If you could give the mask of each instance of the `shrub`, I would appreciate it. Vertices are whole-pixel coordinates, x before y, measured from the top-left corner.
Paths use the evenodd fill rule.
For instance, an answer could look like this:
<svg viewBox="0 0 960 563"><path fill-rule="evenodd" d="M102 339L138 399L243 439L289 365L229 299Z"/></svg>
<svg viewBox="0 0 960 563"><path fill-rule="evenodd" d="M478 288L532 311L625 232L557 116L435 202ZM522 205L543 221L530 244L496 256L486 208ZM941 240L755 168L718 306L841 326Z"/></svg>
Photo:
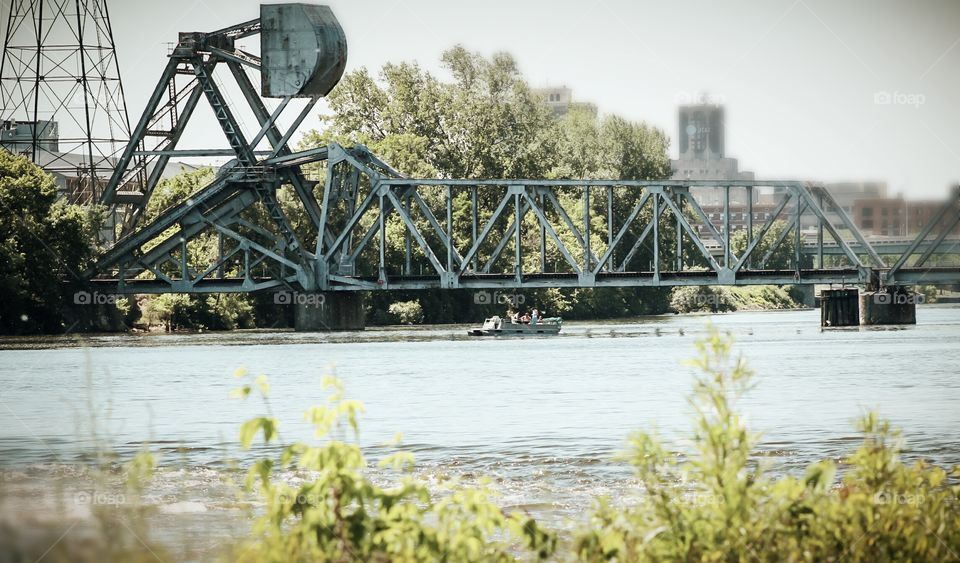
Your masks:
<svg viewBox="0 0 960 563"><path fill-rule="evenodd" d="M787 287L774 285L762 285L760 286L752 286L723 288L730 297L735 309L740 310L794 309L801 306Z"/></svg>
<svg viewBox="0 0 960 563"><path fill-rule="evenodd" d="M864 443L844 462L845 476L835 483L836 465L827 461L808 466L804 477L771 478L752 457L758 435L751 433L735 410L736 402L750 386L751 374L741 359L731 359L731 340L712 328L708 339L697 343L699 357L691 363L704 373L696 380L690 401L696 414L690 457L666 449L654 436L641 432L631 437L628 457L645 492L639 505L618 512L603 499L575 540L575 554L583 560L788 561L956 561L960 552L960 487L946 485L947 472L920 461L908 466L900 461L901 437L871 413L859 423ZM953 469L952 478L960 477L960 468Z"/></svg>
<svg viewBox="0 0 960 563"><path fill-rule="evenodd" d="M745 310L793 309L800 305L791 295L789 290L783 286L769 285L737 287L689 286L674 287L671 293L670 308L677 313L701 312L721 312Z"/></svg>
<svg viewBox="0 0 960 563"><path fill-rule="evenodd" d="M238 556L240 561L438 561L503 561L513 559L516 553L540 560L554 554L556 537L540 529L534 520L517 513L505 514L491 501L492 493L484 487L464 488L452 485L433 493L411 475L413 455L402 451L381 460L380 466L394 471L398 480L393 488L380 488L363 475L368 465L355 440L358 431L357 414L363 410L358 402L345 399L342 386L335 378L325 378L324 385L332 390L326 405L311 408L306 414L322 443L315 445L299 442L284 447L278 460L267 458L257 461L250 470L246 487L258 490L266 502L265 514L256 521L253 541L243 547ZM248 448L259 433L266 444L278 440L278 421L266 415L245 422L241 429L241 445ZM293 467L312 477L296 488L273 479L275 469ZM256 386L266 401L268 389L265 377L260 376L254 386L246 385L238 391L245 398ZM345 439L348 429L354 440Z"/></svg>
<svg viewBox="0 0 960 563"><path fill-rule="evenodd" d="M724 288L708 286L680 286L673 289L671 293L670 308L677 313L701 312L711 312L732 311L737 309L736 304Z"/></svg>
<svg viewBox="0 0 960 563"><path fill-rule="evenodd" d="M417 324L422 322L424 317L423 309L418 300L407 301L393 303L388 307L388 312L392 321L401 324Z"/></svg>

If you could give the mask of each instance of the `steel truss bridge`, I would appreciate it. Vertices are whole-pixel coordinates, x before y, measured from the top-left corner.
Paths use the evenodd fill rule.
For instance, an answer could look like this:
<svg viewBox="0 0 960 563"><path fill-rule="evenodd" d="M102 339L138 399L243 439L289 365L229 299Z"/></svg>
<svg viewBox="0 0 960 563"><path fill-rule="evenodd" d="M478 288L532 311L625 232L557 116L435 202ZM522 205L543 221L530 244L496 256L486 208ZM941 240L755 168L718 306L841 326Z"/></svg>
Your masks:
<svg viewBox="0 0 960 563"><path fill-rule="evenodd" d="M868 241L830 194L822 186L794 181L641 181L637 180L421 179L406 177L363 147L330 146L293 152L288 143L317 101L340 79L346 52L342 31L327 7L295 5L262 7L261 18L211 33L183 33L101 199L124 213L122 236L87 273L93 288L114 293L190 293L295 290L300 292L481 288L610 287L776 284L864 284L870 286L960 283L960 245L951 235L960 221L960 187L914 240L902 243L895 254ZM142 217L164 166L171 157L231 156L214 181L145 224ZM265 54L284 32L316 40L305 49L318 59L306 82L324 83L314 88L278 87L284 77L265 60L234 47L237 39L261 33ZM229 148L176 150L190 117L202 100L212 109ZM220 69L242 94L246 110L256 117L258 130L244 132L215 75ZM721 220L713 222L690 192L693 187L716 191L725 205ZM284 30L284 17L266 9L309 10L313 18L291 17L315 23L308 30ZM730 201L747 201L745 240L734 242ZM776 205L762 221L756 220L751 206L759 189L774 194ZM285 132L277 121L295 97L307 100ZM800 227L813 219L816 234L804 237ZM262 91L257 91L249 72L261 73ZM280 100L269 110L261 92Z"/></svg>

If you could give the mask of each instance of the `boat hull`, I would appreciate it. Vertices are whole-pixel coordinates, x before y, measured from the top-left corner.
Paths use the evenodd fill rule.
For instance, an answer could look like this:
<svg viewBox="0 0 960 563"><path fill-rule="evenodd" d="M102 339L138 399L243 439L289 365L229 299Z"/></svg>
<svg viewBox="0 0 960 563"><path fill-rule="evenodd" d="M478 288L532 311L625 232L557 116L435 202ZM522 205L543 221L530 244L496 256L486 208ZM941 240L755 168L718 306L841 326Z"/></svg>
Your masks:
<svg viewBox="0 0 960 563"><path fill-rule="evenodd" d="M467 334L471 336L505 337L528 336L546 336L559 334L561 327L559 324L541 324L537 325L515 324L504 324L499 328L479 328L468 330Z"/></svg>

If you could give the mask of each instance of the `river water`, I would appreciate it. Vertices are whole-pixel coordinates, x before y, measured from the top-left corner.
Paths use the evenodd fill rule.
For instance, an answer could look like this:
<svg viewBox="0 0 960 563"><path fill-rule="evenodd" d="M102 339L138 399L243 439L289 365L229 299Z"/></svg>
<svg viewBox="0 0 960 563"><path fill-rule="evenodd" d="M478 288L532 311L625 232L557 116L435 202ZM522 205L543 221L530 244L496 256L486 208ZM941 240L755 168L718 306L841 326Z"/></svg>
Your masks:
<svg viewBox="0 0 960 563"><path fill-rule="evenodd" d="M820 329L818 311L750 312L716 315L662 316L626 322L565 325L562 336L530 339L478 339L465 336L465 327L373 329L360 333L311 334L264 332L0 339L0 466L6 482L27 488L107 446L125 458L147 443L162 463L150 497L169 515L167 526L188 525L196 537L241 534L248 528L246 517L231 515L236 503L223 481L237 460L241 467L263 451L243 452L236 447L240 423L267 408L253 396L245 401L227 398L241 382L232 375L238 367L270 377L270 410L280 421L281 438L287 442L312 436L301 413L326 397L319 383L323 374L334 372L345 384L348 396L364 402L360 439L373 459L384 452L381 444L402 432L404 446L414 452L423 478L491 476L505 506L521 507L555 525L564 526L581 516L597 494L626 500L635 486L627 467L613 459L633 429L654 429L668 440L690 435L690 409L686 401L695 372L682 362L694 355L693 341L704 334L708 321L730 332L755 374L755 386L740 404L752 429L763 432L761 449L777 471L797 471L813 460L842 457L859 443L853 422L864 412L875 409L905 431L908 456L947 465L960 463L960 306L918 307L916 327Z"/></svg>

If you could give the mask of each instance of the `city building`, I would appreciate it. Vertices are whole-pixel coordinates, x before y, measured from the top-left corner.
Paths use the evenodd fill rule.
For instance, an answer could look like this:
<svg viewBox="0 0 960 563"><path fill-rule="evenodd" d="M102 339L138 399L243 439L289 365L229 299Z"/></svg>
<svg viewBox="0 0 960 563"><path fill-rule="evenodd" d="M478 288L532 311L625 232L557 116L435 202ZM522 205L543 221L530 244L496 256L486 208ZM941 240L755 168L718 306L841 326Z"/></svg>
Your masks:
<svg viewBox="0 0 960 563"><path fill-rule="evenodd" d="M924 228L943 205L943 201L906 201L901 196L889 197L887 183L880 181L846 181L823 184L839 206L865 235L873 237L913 237ZM679 159L672 160L673 180L754 180L754 173L740 170L737 159L728 157L725 152L725 120L723 107L715 104L681 105L678 110L678 133ZM691 193L716 229L722 233L725 205L722 189L691 187ZM753 223L758 226L768 219L779 200L779 195L774 188L758 188L753 189ZM748 211L745 190L732 189L730 204L730 228L732 232L746 228ZM801 227L806 235L815 232L818 222L813 213L805 213L801 220ZM699 226L699 236L710 236L705 226ZM960 236L960 225L951 234ZM939 233L943 226L934 231Z"/></svg>
<svg viewBox="0 0 960 563"><path fill-rule="evenodd" d="M852 213L854 201L861 199L884 199L888 198L888 188L885 182L867 181L848 181L846 182L836 182L823 184L826 190L830 193L837 203L848 215Z"/></svg>
<svg viewBox="0 0 960 563"><path fill-rule="evenodd" d="M33 127L39 127L36 156L34 162L45 170L52 176L60 191L60 195L72 203L89 203L95 200L91 184L88 180L90 175L89 155L72 152L60 152L59 128L57 121L24 122L5 121L0 124L0 147L14 154L24 155L29 158L32 152ZM203 167L180 162L168 161L160 178L168 178L183 172L195 171ZM97 179L98 192L103 188L108 180L109 167L97 173L104 175ZM110 167L114 166L115 158L106 158L100 163ZM105 167L98 165L98 170ZM124 147L117 147L118 151Z"/></svg>
<svg viewBox="0 0 960 563"><path fill-rule="evenodd" d="M828 183L824 186L861 232L868 236L877 237L900 237L912 238L923 229L943 205L944 201L915 201L905 200L902 196L890 197L886 183L875 181L843 182ZM803 229L815 229L817 224L815 218L805 216L803 220ZM960 234L959 227L951 234ZM940 229L936 228L934 232L940 233Z"/></svg>
<svg viewBox="0 0 960 563"><path fill-rule="evenodd" d="M547 106L553 111L554 115L559 117L568 113L571 108L583 109L594 115L597 115L597 107L593 104L585 102L574 101L571 88L564 86L533 89L534 93L543 97Z"/></svg>
<svg viewBox="0 0 960 563"><path fill-rule="evenodd" d="M679 158L671 161L673 172L672 179L685 180L754 180L754 173L740 170L737 159L725 156L725 120L723 107L715 104L680 105L678 109L678 132ZM723 192L715 188L705 188L691 187L691 193L711 221L722 232L725 201ZM745 190L733 189L731 193L730 209L731 215L731 232L746 228L748 211ZM766 218L774 206L774 193L772 188L758 188L753 191L754 221L758 223ZM701 232L707 229L701 225Z"/></svg>
<svg viewBox="0 0 960 563"><path fill-rule="evenodd" d="M37 139L38 149L54 152L59 152L59 130L57 121L15 121L5 120L0 125L0 145L11 153L18 154L32 151L33 133L36 128L39 132Z"/></svg>
<svg viewBox="0 0 960 563"><path fill-rule="evenodd" d="M671 162L674 171L673 179L690 180L754 180L754 173L746 171L740 171L737 159L727 157L725 153L725 125L724 108L719 105L705 104L681 105L678 110L678 135L679 157Z"/></svg>
<svg viewBox="0 0 960 563"><path fill-rule="evenodd" d="M850 215L853 221L864 234L872 236L897 237L914 237L925 228L945 203L941 201L908 201L899 196L895 198L885 198L879 197L858 199L853 202ZM954 216L947 214L932 231L938 234L947 227ZM960 224L949 233L953 235L960 235Z"/></svg>

